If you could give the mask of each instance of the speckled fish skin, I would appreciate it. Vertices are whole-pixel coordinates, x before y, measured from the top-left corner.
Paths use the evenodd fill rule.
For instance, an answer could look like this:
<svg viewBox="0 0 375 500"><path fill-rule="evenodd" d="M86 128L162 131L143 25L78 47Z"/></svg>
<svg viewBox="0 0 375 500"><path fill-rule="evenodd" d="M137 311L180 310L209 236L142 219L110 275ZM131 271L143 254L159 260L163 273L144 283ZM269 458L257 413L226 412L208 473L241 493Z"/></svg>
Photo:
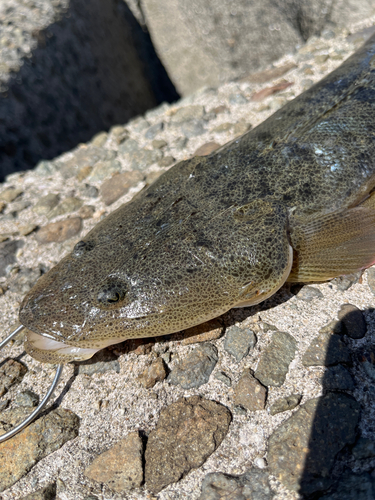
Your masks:
<svg viewBox="0 0 375 500"><path fill-rule="evenodd" d="M375 259L375 212L371 195L375 182L375 36L335 71L288 104L256 128L208 157L197 157L178 163L149 187L98 224L58 265L41 278L25 298L20 309L20 321L31 331L71 346L96 349L130 338L164 335L192 326L219 315L233 307L259 302L274 292L286 281L321 281L372 265ZM25 344L26 350L37 359L48 362L80 360L78 353L65 354L36 347L30 336Z"/></svg>

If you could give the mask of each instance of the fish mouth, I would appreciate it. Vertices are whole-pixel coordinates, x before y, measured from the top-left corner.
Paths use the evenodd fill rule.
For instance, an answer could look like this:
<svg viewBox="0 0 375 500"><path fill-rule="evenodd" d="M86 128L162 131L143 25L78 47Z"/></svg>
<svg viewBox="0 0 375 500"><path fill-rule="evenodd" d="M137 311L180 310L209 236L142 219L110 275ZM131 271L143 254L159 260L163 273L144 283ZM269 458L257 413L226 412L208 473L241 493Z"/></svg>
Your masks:
<svg viewBox="0 0 375 500"><path fill-rule="evenodd" d="M67 363L73 361L81 361L89 359L98 351L110 345L118 343L123 341L123 338L116 338L108 339L98 342L88 342L85 347L69 344L55 340L47 336L41 335L27 329L26 341L25 339L24 345L26 352L35 359L41 362L54 363Z"/></svg>

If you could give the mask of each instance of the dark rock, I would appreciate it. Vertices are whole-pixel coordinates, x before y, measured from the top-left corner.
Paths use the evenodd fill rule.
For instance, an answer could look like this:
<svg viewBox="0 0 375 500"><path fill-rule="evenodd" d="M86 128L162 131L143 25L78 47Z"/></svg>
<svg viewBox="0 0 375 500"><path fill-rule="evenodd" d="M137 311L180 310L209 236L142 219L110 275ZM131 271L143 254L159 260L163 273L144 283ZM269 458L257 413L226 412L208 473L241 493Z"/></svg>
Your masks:
<svg viewBox="0 0 375 500"><path fill-rule="evenodd" d="M128 191L131 187L135 185L143 178L142 174L132 171L134 172L126 172L119 174L115 175L103 183L100 189L100 194L105 204L108 206L116 201Z"/></svg>
<svg viewBox="0 0 375 500"><path fill-rule="evenodd" d="M108 349L102 349L96 353L93 357L87 360L80 362L76 362L77 370L77 374L85 374L90 376L96 373L104 373L112 370L119 374L120 370L120 366L118 361L118 357L113 352Z"/></svg>
<svg viewBox="0 0 375 500"><path fill-rule="evenodd" d="M298 394L292 394L292 395L285 397L279 398L270 408L270 414L272 415L289 410L291 410L298 406L302 398L302 395Z"/></svg>
<svg viewBox="0 0 375 500"><path fill-rule="evenodd" d="M201 146L195 151L194 156L206 156L210 154L219 148L221 145L215 142L210 142L206 143Z"/></svg>
<svg viewBox="0 0 375 500"><path fill-rule="evenodd" d="M222 500L226 499L231 500L269 500L273 498L274 494L271 489L269 481L269 476L267 472L256 468L252 468L239 476L233 476L218 472L207 474L202 483L202 491L199 500Z"/></svg>
<svg viewBox="0 0 375 500"><path fill-rule="evenodd" d="M236 326L232 326L227 329L225 336L224 345L224 349L230 354L235 357L238 362L242 359L249 353L250 349L253 349L256 343L256 337L254 333L249 329L242 329Z"/></svg>
<svg viewBox="0 0 375 500"><path fill-rule="evenodd" d="M189 389L194 387L198 387L208 382L210 375L214 368L218 360L218 355L216 347L208 343L197 347L177 365L172 370L168 377L168 382L174 385L180 385L185 389Z"/></svg>
<svg viewBox="0 0 375 500"><path fill-rule="evenodd" d="M289 334L285 332L276 331L272 336L271 342L266 348L259 361L255 376L263 384L267 386L281 386L284 382L288 371L289 365L294 358L297 344L296 340Z"/></svg>
<svg viewBox="0 0 375 500"><path fill-rule="evenodd" d="M56 483L52 483L40 489L25 496L20 498L20 500L55 500L56 498Z"/></svg>
<svg viewBox="0 0 375 500"><path fill-rule="evenodd" d="M57 450L66 442L78 436L79 419L75 414L68 410L60 408L41 417L32 423L22 431L14 436L10 439L0 444L0 461L2 465L0 469L0 491L3 491L11 486L28 472L37 462L51 453ZM16 425L30 413L30 409L17 408L17 409L4 411L0 416L0 423L6 431Z"/></svg>
<svg viewBox="0 0 375 500"><path fill-rule="evenodd" d="M225 384L226 386L231 387L232 383L232 382L229 376L227 376L224 372L220 371L215 374L215 378Z"/></svg>
<svg viewBox="0 0 375 500"><path fill-rule="evenodd" d="M37 232L36 237L37 240L40 244L44 244L54 242L62 242L77 235L80 231L82 226L82 219L79 217L75 217L73 218L67 219L53 223L44 226Z"/></svg>
<svg viewBox="0 0 375 500"><path fill-rule="evenodd" d="M273 432L269 439L268 460L271 473L288 488L307 496L317 491L327 490L333 484L330 475L338 452L355 441L357 427L360 415L360 404L353 398L345 394L329 393L325 396L312 399L305 403Z"/></svg>
<svg viewBox="0 0 375 500"><path fill-rule="evenodd" d="M326 390L353 390L355 386L353 378L346 368L340 365L336 365L329 368L324 375L322 381L323 385Z"/></svg>
<svg viewBox="0 0 375 500"><path fill-rule="evenodd" d="M374 475L368 472L364 472L360 474L354 474L348 469L339 479L336 487L334 491L320 497L320 500L373 500L375 497L375 480Z"/></svg>
<svg viewBox="0 0 375 500"><path fill-rule="evenodd" d="M22 240L14 240L12 241L4 241L0 243L0 276L6 276L7 272L7 267L10 265L15 263L16 259L15 255L18 249L23 247L24 243Z"/></svg>
<svg viewBox="0 0 375 500"><path fill-rule="evenodd" d="M16 397L15 401L18 406L27 407L36 407L39 403L39 396L32 391L30 390L24 390L26 391L19 392Z"/></svg>
<svg viewBox="0 0 375 500"><path fill-rule="evenodd" d="M313 301L311 300L323 298L323 296L322 292L318 289L314 287L310 286L305 286L297 293L296 297L301 300L308 302Z"/></svg>
<svg viewBox="0 0 375 500"><path fill-rule="evenodd" d="M351 304L343 304L340 308L338 315L339 320L341 320L343 329L343 333L347 335L353 339L360 339L364 337L367 330L367 326L362 311L355 306Z"/></svg>
<svg viewBox="0 0 375 500"><path fill-rule="evenodd" d="M148 389L153 387L157 382L165 379L167 375L166 368L162 358L158 358L158 359L154 361L151 365L144 370L142 374L138 377L138 381L140 382L142 386Z"/></svg>
<svg viewBox="0 0 375 500"><path fill-rule="evenodd" d="M150 432L146 448L145 459L145 476L147 488L156 494L169 484L177 481L188 473L192 469L201 466L222 442L228 431L231 418L230 411L221 404L196 396L188 398L183 398L162 410L156 428Z"/></svg>
<svg viewBox="0 0 375 500"><path fill-rule="evenodd" d="M4 395L12 385L19 383L27 372L27 368L22 364L12 359L10 359L0 366L0 397Z"/></svg>
<svg viewBox="0 0 375 500"><path fill-rule="evenodd" d="M360 460L368 458L372 458L375 457L375 440L363 437L360 437L356 443L352 450L352 454L354 458Z"/></svg>
<svg viewBox="0 0 375 500"><path fill-rule="evenodd" d="M92 463L84 472L85 476L91 479L105 484L113 491L119 493L140 487L143 481L143 469L142 465L143 445L142 440L138 432L132 432L123 439L106 451L94 459Z"/></svg>
<svg viewBox="0 0 375 500"><path fill-rule="evenodd" d="M59 195L51 193L47 195L40 198L33 208L33 211L39 215L44 215L48 214L51 210L57 206L59 202Z"/></svg>
<svg viewBox="0 0 375 500"><path fill-rule="evenodd" d="M261 410L264 409L267 395L267 390L257 379L252 376L250 372L245 372L239 381L235 388L234 397L234 403L243 407L251 411Z"/></svg>
<svg viewBox="0 0 375 500"><path fill-rule="evenodd" d="M321 333L316 337L314 338L304 354L302 358L302 364L305 366L331 366L340 363L349 363L351 358L350 351L339 335L327 333Z"/></svg>
<svg viewBox="0 0 375 500"><path fill-rule="evenodd" d="M331 283L334 283L337 287L337 289L341 291L345 291L349 289L350 287L358 282L362 275L362 271L359 272L347 275L341 276L332 280Z"/></svg>

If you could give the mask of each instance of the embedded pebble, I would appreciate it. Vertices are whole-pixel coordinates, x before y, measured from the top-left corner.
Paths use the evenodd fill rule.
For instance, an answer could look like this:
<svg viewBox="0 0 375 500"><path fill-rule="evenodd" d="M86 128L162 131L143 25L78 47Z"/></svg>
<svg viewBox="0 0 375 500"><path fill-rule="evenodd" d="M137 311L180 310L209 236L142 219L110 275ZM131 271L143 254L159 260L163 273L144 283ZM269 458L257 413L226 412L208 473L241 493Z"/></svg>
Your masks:
<svg viewBox="0 0 375 500"><path fill-rule="evenodd" d="M189 106L181 107L172 115L171 120L171 124L180 124L190 120L193 120L201 118L204 116L204 107L200 105L191 105Z"/></svg>
<svg viewBox="0 0 375 500"><path fill-rule="evenodd" d="M360 414L360 404L349 395L336 393L329 393L325 396L311 399L304 404L288 419L281 424L270 436L268 450L268 462L270 470L283 485L292 490L298 491L303 495L308 496L315 492L327 490L331 486L333 481L330 475L337 455L346 445L354 443Z"/></svg>
<svg viewBox="0 0 375 500"><path fill-rule="evenodd" d="M188 138L190 138L198 136L204 134L206 131L204 125L204 121L202 120L191 120L186 122L181 125L181 130L184 135Z"/></svg>
<svg viewBox="0 0 375 500"><path fill-rule="evenodd" d="M17 250L23 247L24 243L22 240L14 240L12 241L6 241L0 242L0 276L5 276L10 265L16 263L16 257L15 257Z"/></svg>
<svg viewBox="0 0 375 500"><path fill-rule="evenodd" d="M106 181L101 185L100 192L101 197L105 204L108 206L115 202L129 190L133 186L139 182L142 178L142 174L139 172L123 172L125 173L117 174Z"/></svg>
<svg viewBox="0 0 375 500"><path fill-rule="evenodd" d="M26 391L19 392L16 397L15 401L18 406L25 407L35 407L38 405L39 401L39 396L32 391L30 390L24 390Z"/></svg>
<svg viewBox="0 0 375 500"><path fill-rule="evenodd" d="M246 98L243 94L239 93L233 93L231 94L230 94L228 99L230 104L234 105L238 105L245 104L248 102Z"/></svg>
<svg viewBox="0 0 375 500"><path fill-rule="evenodd" d="M19 196L23 193L23 189L15 188L10 188L5 190L0 193L0 200L9 203L13 201Z"/></svg>
<svg viewBox="0 0 375 500"><path fill-rule="evenodd" d="M158 165L163 168L171 166L172 164L176 162L176 159L173 157L171 156L167 156L162 158L158 161Z"/></svg>
<svg viewBox="0 0 375 500"><path fill-rule="evenodd" d="M202 491L199 500L222 500L226 499L231 500L271 500L274 496L274 492L272 492L269 480L269 476L267 472L256 468L251 468L243 474L239 476L235 476L218 472L210 473L206 475L202 483Z"/></svg>
<svg viewBox="0 0 375 500"><path fill-rule="evenodd" d="M262 385L255 377L253 377L249 371L248 371L243 374L235 388L234 395L234 403L243 407L250 411L261 410L265 408L266 399L267 395L267 388Z"/></svg>
<svg viewBox="0 0 375 500"><path fill-rule="evenodd" d="M60 215L62 215L76 211L83 205L83 201L77 198L73 197L67 197L62 201L47 214L48 219L51 219Z"/></svg>
<svg viewBox="0 0 375 500"><path fill-rule="evenodd" d="M304 301L309 302L315 299L319 299L324 297L323 296L322 292L318 289L314 287L310 286L305 286L297 293L296 298L297 298Z"/></svg>
<svg viewBox="0 0 375 500"><path fill-rule="evenodd" d="M358 283L362 275L362 271L360 271L360 272L347 275L341 276L332 280L331 283L334 283L340 291L345 291L355 284Z"/></svg>
<svg viewBox="0 0 375 500"><path fill-rule="evenodd" d="M220 147L221 147L219 143L213 142L208 142L199 147L194 153L194 156L206 156L210 154L216 150Z"/></svg>
<svg viewBox="0 0 375 500"><path fill-rule="evenodd" d="M161 149L167 146L167 142L164 140L160 139L158 140L156 139L152 141L152 147L155 149Z"/></svg>
<svg viewBox="0 0 375 500"><path fill-rule="evenodd" d="M40 244L44 244L54 242L62 242L77 235L80 231L82 226L82 219L79 217L75 217L73 218L67 219L53 223L47 225L40 228L36 234L36 239Z"/></svg>
<svg viewBox="0 0 375 500"><path fill-rule="evenodd" d="M14 436L10 439L0 444L0 461L2 465L0 469L0 493L11 486L22 477L38 462L43 458L60 448L65 443L78 435L79 419L74 413L65 409L59 408L50 412L33 422L22 431ZM25 418L30 413L30 409L18 408L14 410L6 410L0 414L0 422L5 432ZM0 433L3 433L0 426Z"/></svg>
<svg viewBox="0 0 375 500"><path fill-rule="evenodd" d="M162 358L159 358L153 362L150 366L146 368L138 378L138 380L141 384L141 385L147 389L152 388L156 383L165 379L167 375L166 369Z"/></svg>
<svg viewBox="0 0 375 500"><path fill-rule="evenodd" d="M81 207L78 212L78 216L82 219L87 219L92 218L96 210L94 206L90 205L85 205Z"/></svg>
<svg viewBox="0 0 375 500"><path fill-rule="evenodd" d="M351 304L343 304L340 308L338 315L339 320L342 321L343 333L347 335L353 339L360 339L364 337L367 331L367 326L362 311L355 306Z"/></svg>
<svg viewBox="0 0 375 500"><path fill-rule="evenodd" d="M132 154L136 152L140 149L139 143L136 140L132 139L127 139L120 145L119 150L119 154L122 155L127 155Z"/></svg>
<svg viewBox="0 0 375 500"><path fill-rule="evenodd" d="M328 368L322 379L322 384L325 390L341 390L345 391L348 390L352 391L355 386L353 378L349 372L346 368L340 365L336 365Z"/></svg>
<svg viewBox="0 0 375 500"><path fill-rule="evenodd" d="M298 406L302 398L302 395L298 394L291 394L291 395L284 397L280 398L271 406L269 411L272 416L285 411L291 410Z"/></svg>
<svg viewBox="0 0 375 500"><path fill-rule="evenodd" d="M208 382L210 375L214 368L218 360L218 355L217 348L211 344L208 343L197 347L173 368L167 379L170 384L175 385L180 385L185 389L190 389L194 387L198 387Z"/></svg>
<svg viewBox="0 0 375 500"><path fill-rule="evenodd" d="M99 160L108 160L113 159L117 154L113 151L109 151L102 148L95 147L90 145L90 146L83 145L78 147L73 153L72 158L64 160L60 159L56 160L61 176L66 179L76 176L83 166L88 166L86 165L93 167Z"/></svg>
<svg viewBox="0 0 375 500"><path fill-rule="evenodd" d="M223 383L228 387L231 387L232 383L231 378L223 372L221 371L220 371L215 374L215 378Z"/></svg>
<svg viewBox="0 0 375 500"><path fill-rule="evenodd" d="M94 135L94 137L90 141L93 146L98 147L102 147L106 142L108 137L108 133L106 132L99 132L98 134Z"/></svg>
<svg viewBox="0 0 375 500"><path fill-rule="evenodd" d="M256 83L261 84L273 80L282 76L291 70L297 67L296 63L289 62L280 66L253 73L243 78L239 81L246 81L252 83Z"/></svg>
<svg viewBox="0 0 375 500"><path fill-rule="evenodd" d="M82 194L82 196L90 198L97 198L99 195L99 190L94 186L87 184L85 184L85 185L81 192Z"/></svg>
<svg viewBox="0 0 375 500"><path fill-rule="evenodd" d="M96 182L101 181L110 176L118 172L120 172L121 168L121 163L117 160L109 160L105 161L100 161L96 163L92 171L88 177L89 182Z"/></svg>
<svg viewBox="0 0 375 500"><path fill-rule="evenodd" d="M343 340L341 336L335 334L325 333L321 333L316 337L314 338L305 352L302 358L302 364L305 366L329 366L341 363L349 363L351 358L350 350Z"/></svg>
<svg viewBox="0 0 375 500"><path fill-rule="evenodd" d="M143 468L142 464L143 446L142 440L138 432L131 432L123 439L94 459L90 466L86 468L84 472L85 476L94 481L106 484L112 491L119 493L140 487L143 481Z"/></svg>
<svg viewBox="0 0 375 500"><path fill-rule="evenodd" d="M297 346L296 340L289 334L285 332L276 331L272 336L271 342L262 353L254 376L263 384L267 386L273 386L280 387L284 382L288 371L289 365L294 358Z"/></svg>
<svg viewBox="0 0 375 500"><path fill-rule="evenodd" d="M188 398L183 398L162 409L156 428L150 432L146 446L145 459L145 473L146 487L154 493L158 493L166 486L177 481L191 470L202 465L221 443L228 432L231 419L231 414L226 407L218 403L199 396L195 396Z"/></svg>
<svg viewBox="0 0 375 500"><path fill-rule="evenodd" d="M26 225L19 226L19 234L22 236L27 236L27 235L32 233L38 226L35 224L24 224Z"/></svg>
<svg viewBox="0 0 375 500"><path fill-rule="evenodd" d="M127 158L130 164L130 167L134 170L142 171L154 163L158 162L162 158L163 154L160 150L156 149L151 150L145 149L140 149L130 154L129 154Z"/></svg>
<svg viewBox="0 0 375 500"><path fill-rule="evenodd" d="M145 133L145 138L150 140L155 138L157 134L161 132L162 131L164 127L164 123L162 122L156 124L151 126Z"/></svg>
<svg viewBox="0 0 375 500"><path fill-rule="evenodd" d="M3 363L0 367L0 397L4 395L12 385L19 383L27 372L27 368L19 362L12 359L10 359Z"/></svg>
<svg viewBox="0 0 375 500"><path fill-rule="evenodd" d="M242 329L236 326L232 326L227 329L225 334L224 349L235 358L238 363L242 359L248 354L251 349L253 349L256 343L256 337L254 333L249 329Z"/></svg>

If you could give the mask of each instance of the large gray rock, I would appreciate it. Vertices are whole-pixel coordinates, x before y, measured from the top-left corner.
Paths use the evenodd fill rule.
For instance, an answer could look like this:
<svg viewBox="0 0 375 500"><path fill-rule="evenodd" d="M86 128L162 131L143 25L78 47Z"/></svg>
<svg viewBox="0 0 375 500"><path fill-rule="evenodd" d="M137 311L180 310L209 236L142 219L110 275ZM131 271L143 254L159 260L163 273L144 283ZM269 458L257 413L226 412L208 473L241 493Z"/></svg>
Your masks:
<svg viewBox="0 0 375 500"><path fill-rule="evenodd" d="M166 0L162 2L155 0L142 0L139 18L144 18L158 54L177 89L182 95L186 95L203 86L218 86L220 83L246 75L270 63L324 29L346 24L364 19L373 13L374 8L372 0L353 1L355 0L318 0L314 2L307 0L264 0L260 2L249 2L245 0L224 1L220 0ZM133 4L133 0L124 0Z"/></svg>

